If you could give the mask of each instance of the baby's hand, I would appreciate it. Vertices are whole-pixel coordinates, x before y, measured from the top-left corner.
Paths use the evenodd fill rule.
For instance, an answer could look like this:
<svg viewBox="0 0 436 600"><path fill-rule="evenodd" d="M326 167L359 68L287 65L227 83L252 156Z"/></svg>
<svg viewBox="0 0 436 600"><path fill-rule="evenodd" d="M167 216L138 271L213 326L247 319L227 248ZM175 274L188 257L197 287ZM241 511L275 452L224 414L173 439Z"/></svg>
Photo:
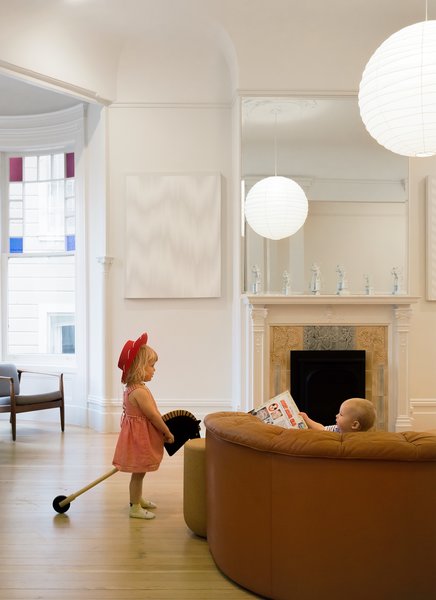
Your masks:
<svg viewBox="0 0 436 600"><path fill-rule="evenodd" d="M171 434L164 434L164 439L166 443L170 443L170 444L174 443L174 438L173 434L169 433Z"/></svg>

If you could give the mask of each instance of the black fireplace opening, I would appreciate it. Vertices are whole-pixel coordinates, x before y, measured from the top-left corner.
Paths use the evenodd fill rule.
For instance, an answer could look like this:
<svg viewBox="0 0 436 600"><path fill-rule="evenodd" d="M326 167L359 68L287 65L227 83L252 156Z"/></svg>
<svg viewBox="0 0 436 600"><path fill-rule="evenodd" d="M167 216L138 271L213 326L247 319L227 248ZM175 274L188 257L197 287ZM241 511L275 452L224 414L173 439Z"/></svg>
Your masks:
<svg viewBox="0 0 436 600"><path fill-rule="evenodd" d="M290 354L290 386L291 394L300 410L307 413L310 418L325 425L334 424L336 416L343 401L352 397L365 397L365 350L292 350Z"/></svg>

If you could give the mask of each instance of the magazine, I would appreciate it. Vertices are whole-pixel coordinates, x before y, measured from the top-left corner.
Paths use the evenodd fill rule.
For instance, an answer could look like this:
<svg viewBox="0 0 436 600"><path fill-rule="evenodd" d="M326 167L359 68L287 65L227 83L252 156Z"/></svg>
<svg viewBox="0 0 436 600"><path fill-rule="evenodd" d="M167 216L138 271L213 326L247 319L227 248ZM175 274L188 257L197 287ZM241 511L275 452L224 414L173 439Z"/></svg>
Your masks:
<svg viewBox="0 0 436 600"><path fill-rule="evenodd" d="M267 402L249 412L264 422L269 424L278 425L285 428L293 428L306 429L308 428L304 420L299 414L299 410L289 392L285 391L271 399Z"/></svg>

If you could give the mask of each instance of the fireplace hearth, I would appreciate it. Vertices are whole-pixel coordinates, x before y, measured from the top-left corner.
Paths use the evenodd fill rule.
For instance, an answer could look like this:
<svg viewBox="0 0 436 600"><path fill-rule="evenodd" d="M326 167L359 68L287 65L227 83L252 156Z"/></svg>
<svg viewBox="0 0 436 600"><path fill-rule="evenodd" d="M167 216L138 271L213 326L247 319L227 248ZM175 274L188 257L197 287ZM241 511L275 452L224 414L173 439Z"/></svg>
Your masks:
<svg viewBox="0 0 436 600"><path fill-rule="evenodd" d="M290 354L290 388L292 396L301 410L305 412L314 420L326 425L334 423L336 415L342 402L348 398L355 397L365 397L365 350L292 350Z"/></svg>

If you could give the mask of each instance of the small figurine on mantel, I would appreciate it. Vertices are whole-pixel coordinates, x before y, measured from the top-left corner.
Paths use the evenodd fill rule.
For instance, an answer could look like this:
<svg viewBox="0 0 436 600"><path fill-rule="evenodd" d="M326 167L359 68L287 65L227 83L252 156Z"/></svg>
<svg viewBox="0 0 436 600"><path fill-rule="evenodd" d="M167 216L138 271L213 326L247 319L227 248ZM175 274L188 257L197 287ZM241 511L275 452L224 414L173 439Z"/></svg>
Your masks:
<svg viewBox="0 0 436 600"><path fill-rule="evenodd" d="M282 294L288 296L291 290L291 285L289 273L288 273L286 269L283 273L282 278Z"/></svg>
<svg viewBox="0 0 436 600"><path fill-rule="evenodd" d="M398 267L393 267L391 273L393 277L393 285L392 294L395 295L401 294L400 293L399 270Z"/></svg>
<svg viewBox="0 0 436 600"><path fill-rule="evenodd" d="M321 284L321 280L320 267L315 263L313 263L311 269L312 274L309 288L312 295L320 295Z"/></svg>
<svg viewBox="0 0 436 600"><path fill-rule="evenodd" d="M337 286L337 295L345 295L349 294L348 284L344 267L340 265L337 265L337 267L336 271L338 275Z"/></svg>
<svg viewBox="0 0 436 600"><path fill-rule="evenodd" d="M261 290L261 275L259 267L257 265L253 265L252 270L253 275L253 279L252 290L253 294L259 294Z"/></svg>
<svg viewBox="0 0 436 600"><path fill-rule="evenodd" d="M368 274L364 274L364 287L365 295L373 295L374 293L374 289L371 285L370 280L370 278Z"/></svg>

